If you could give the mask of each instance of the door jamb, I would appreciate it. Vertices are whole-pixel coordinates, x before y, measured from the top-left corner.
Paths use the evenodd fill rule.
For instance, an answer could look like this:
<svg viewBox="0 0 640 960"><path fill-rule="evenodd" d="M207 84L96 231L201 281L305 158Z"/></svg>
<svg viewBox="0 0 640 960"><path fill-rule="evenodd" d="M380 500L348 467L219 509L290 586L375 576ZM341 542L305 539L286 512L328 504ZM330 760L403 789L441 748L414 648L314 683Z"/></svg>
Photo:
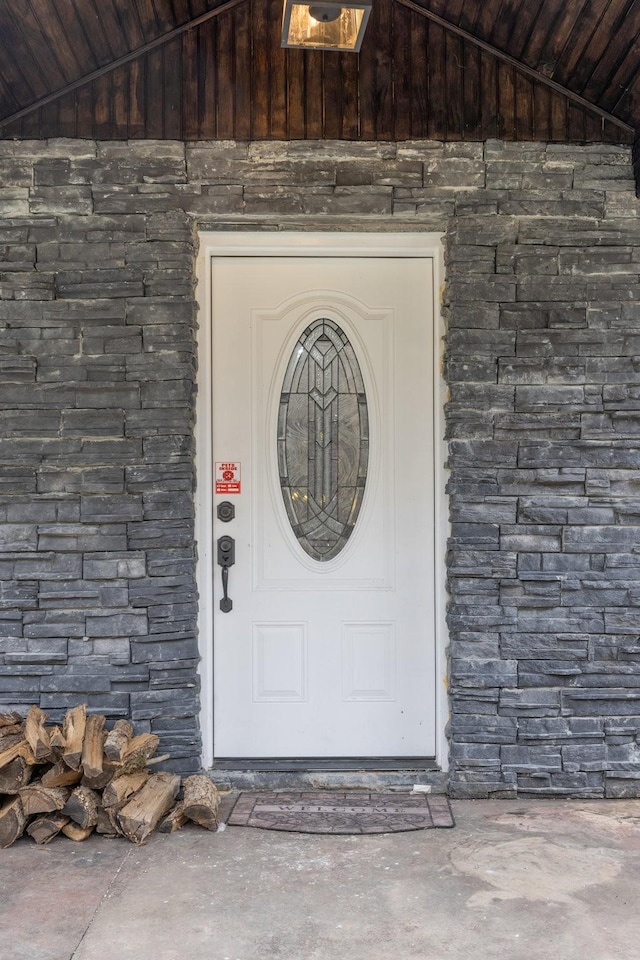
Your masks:
<svg viewBox="0 0 640 960"><path fill-rule="evenodd" d="M433 344L435 524L435 588L436 662L435 667L436 761L442 771L448 770L448 742L445 731L449 713L447 692L446 545L449 534L444 406L445 386L442 369L444 325L441 308L441 294L444 275L443 235L439 233L407 233L277 232L259 233L248 230L231 233L201 232L196 269L199 318L197 341L198 361L195 439L196 455L195 533L197 548L197 580L199 600L198 632L201 661L201 731L203 747L203 766L208 769L213 763L213 645L209 640L213 634L212 586L214 581L213 543L213 498L211 491L213 472L212 426L212 383L211 256L307 256L419 257L433 259Z"/></svg>

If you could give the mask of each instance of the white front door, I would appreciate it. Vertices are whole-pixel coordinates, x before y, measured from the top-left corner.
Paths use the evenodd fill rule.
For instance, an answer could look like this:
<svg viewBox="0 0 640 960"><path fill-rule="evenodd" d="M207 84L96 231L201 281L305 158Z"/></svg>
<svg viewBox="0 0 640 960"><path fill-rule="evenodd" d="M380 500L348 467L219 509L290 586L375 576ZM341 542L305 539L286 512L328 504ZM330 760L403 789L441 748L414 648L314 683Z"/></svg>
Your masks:
<svg viewBox="0 0 640 960"><path fill-rule="evenodd" d="M435 699L433 389L433 262L427 257L305 256L213 256L211 262L214 502L214 754L216 758L384 757L433 756L435 752ZM232 537L236 556L228 571L226 612L221 609L224 570L216 563L218 540ZM215 513L220 502L233 503L235 517L224 523Z"/></svg>

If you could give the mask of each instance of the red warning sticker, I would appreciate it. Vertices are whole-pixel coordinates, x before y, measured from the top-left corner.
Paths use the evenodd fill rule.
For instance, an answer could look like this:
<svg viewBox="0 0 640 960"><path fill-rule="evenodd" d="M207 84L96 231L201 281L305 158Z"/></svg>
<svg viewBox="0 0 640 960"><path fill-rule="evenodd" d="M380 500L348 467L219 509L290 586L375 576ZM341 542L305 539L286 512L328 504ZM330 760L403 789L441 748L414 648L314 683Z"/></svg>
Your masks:
<svg viewBox="0 0 640 960"><path fill-rule="evenodd" d="M241 464L238 462L215 462L215 494L241 494Z"/></svg>

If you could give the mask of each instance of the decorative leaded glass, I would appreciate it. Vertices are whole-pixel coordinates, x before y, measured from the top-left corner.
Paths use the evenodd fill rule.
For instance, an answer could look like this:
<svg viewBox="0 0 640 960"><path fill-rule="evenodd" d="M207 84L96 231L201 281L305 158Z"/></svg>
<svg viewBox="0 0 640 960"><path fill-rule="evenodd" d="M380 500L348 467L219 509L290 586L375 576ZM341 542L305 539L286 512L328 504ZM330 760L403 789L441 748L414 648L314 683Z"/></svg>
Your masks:
<svg viewBox="0 0 640 960"><path fill-rule="evenodd" d="M328 318L319 318L309 325L296 344L287 368L280 398L278 425L278 458L281 489L289 521L300 544L308 555L318 561L329 561L340 553L352 532L362 504L368 464L369 430L367 403L361 370L351 342L338 324Z"/></svg>

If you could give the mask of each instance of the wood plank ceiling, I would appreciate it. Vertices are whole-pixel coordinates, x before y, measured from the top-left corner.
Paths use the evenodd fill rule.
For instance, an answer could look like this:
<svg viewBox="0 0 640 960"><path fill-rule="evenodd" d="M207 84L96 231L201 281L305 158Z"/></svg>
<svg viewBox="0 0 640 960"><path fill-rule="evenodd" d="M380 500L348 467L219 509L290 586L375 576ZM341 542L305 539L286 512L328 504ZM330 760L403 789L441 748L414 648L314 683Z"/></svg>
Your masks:
<svg viewBox="0 0 640 960"><path fill-rule="evenodd" d="M331 138L365 140L421 139L466 140L482 139L632 142L640 121L640 0L376 0L360 55L280 49L281 0L7 0L0 7L0 137L56 137L211 139Z"/></svg>

